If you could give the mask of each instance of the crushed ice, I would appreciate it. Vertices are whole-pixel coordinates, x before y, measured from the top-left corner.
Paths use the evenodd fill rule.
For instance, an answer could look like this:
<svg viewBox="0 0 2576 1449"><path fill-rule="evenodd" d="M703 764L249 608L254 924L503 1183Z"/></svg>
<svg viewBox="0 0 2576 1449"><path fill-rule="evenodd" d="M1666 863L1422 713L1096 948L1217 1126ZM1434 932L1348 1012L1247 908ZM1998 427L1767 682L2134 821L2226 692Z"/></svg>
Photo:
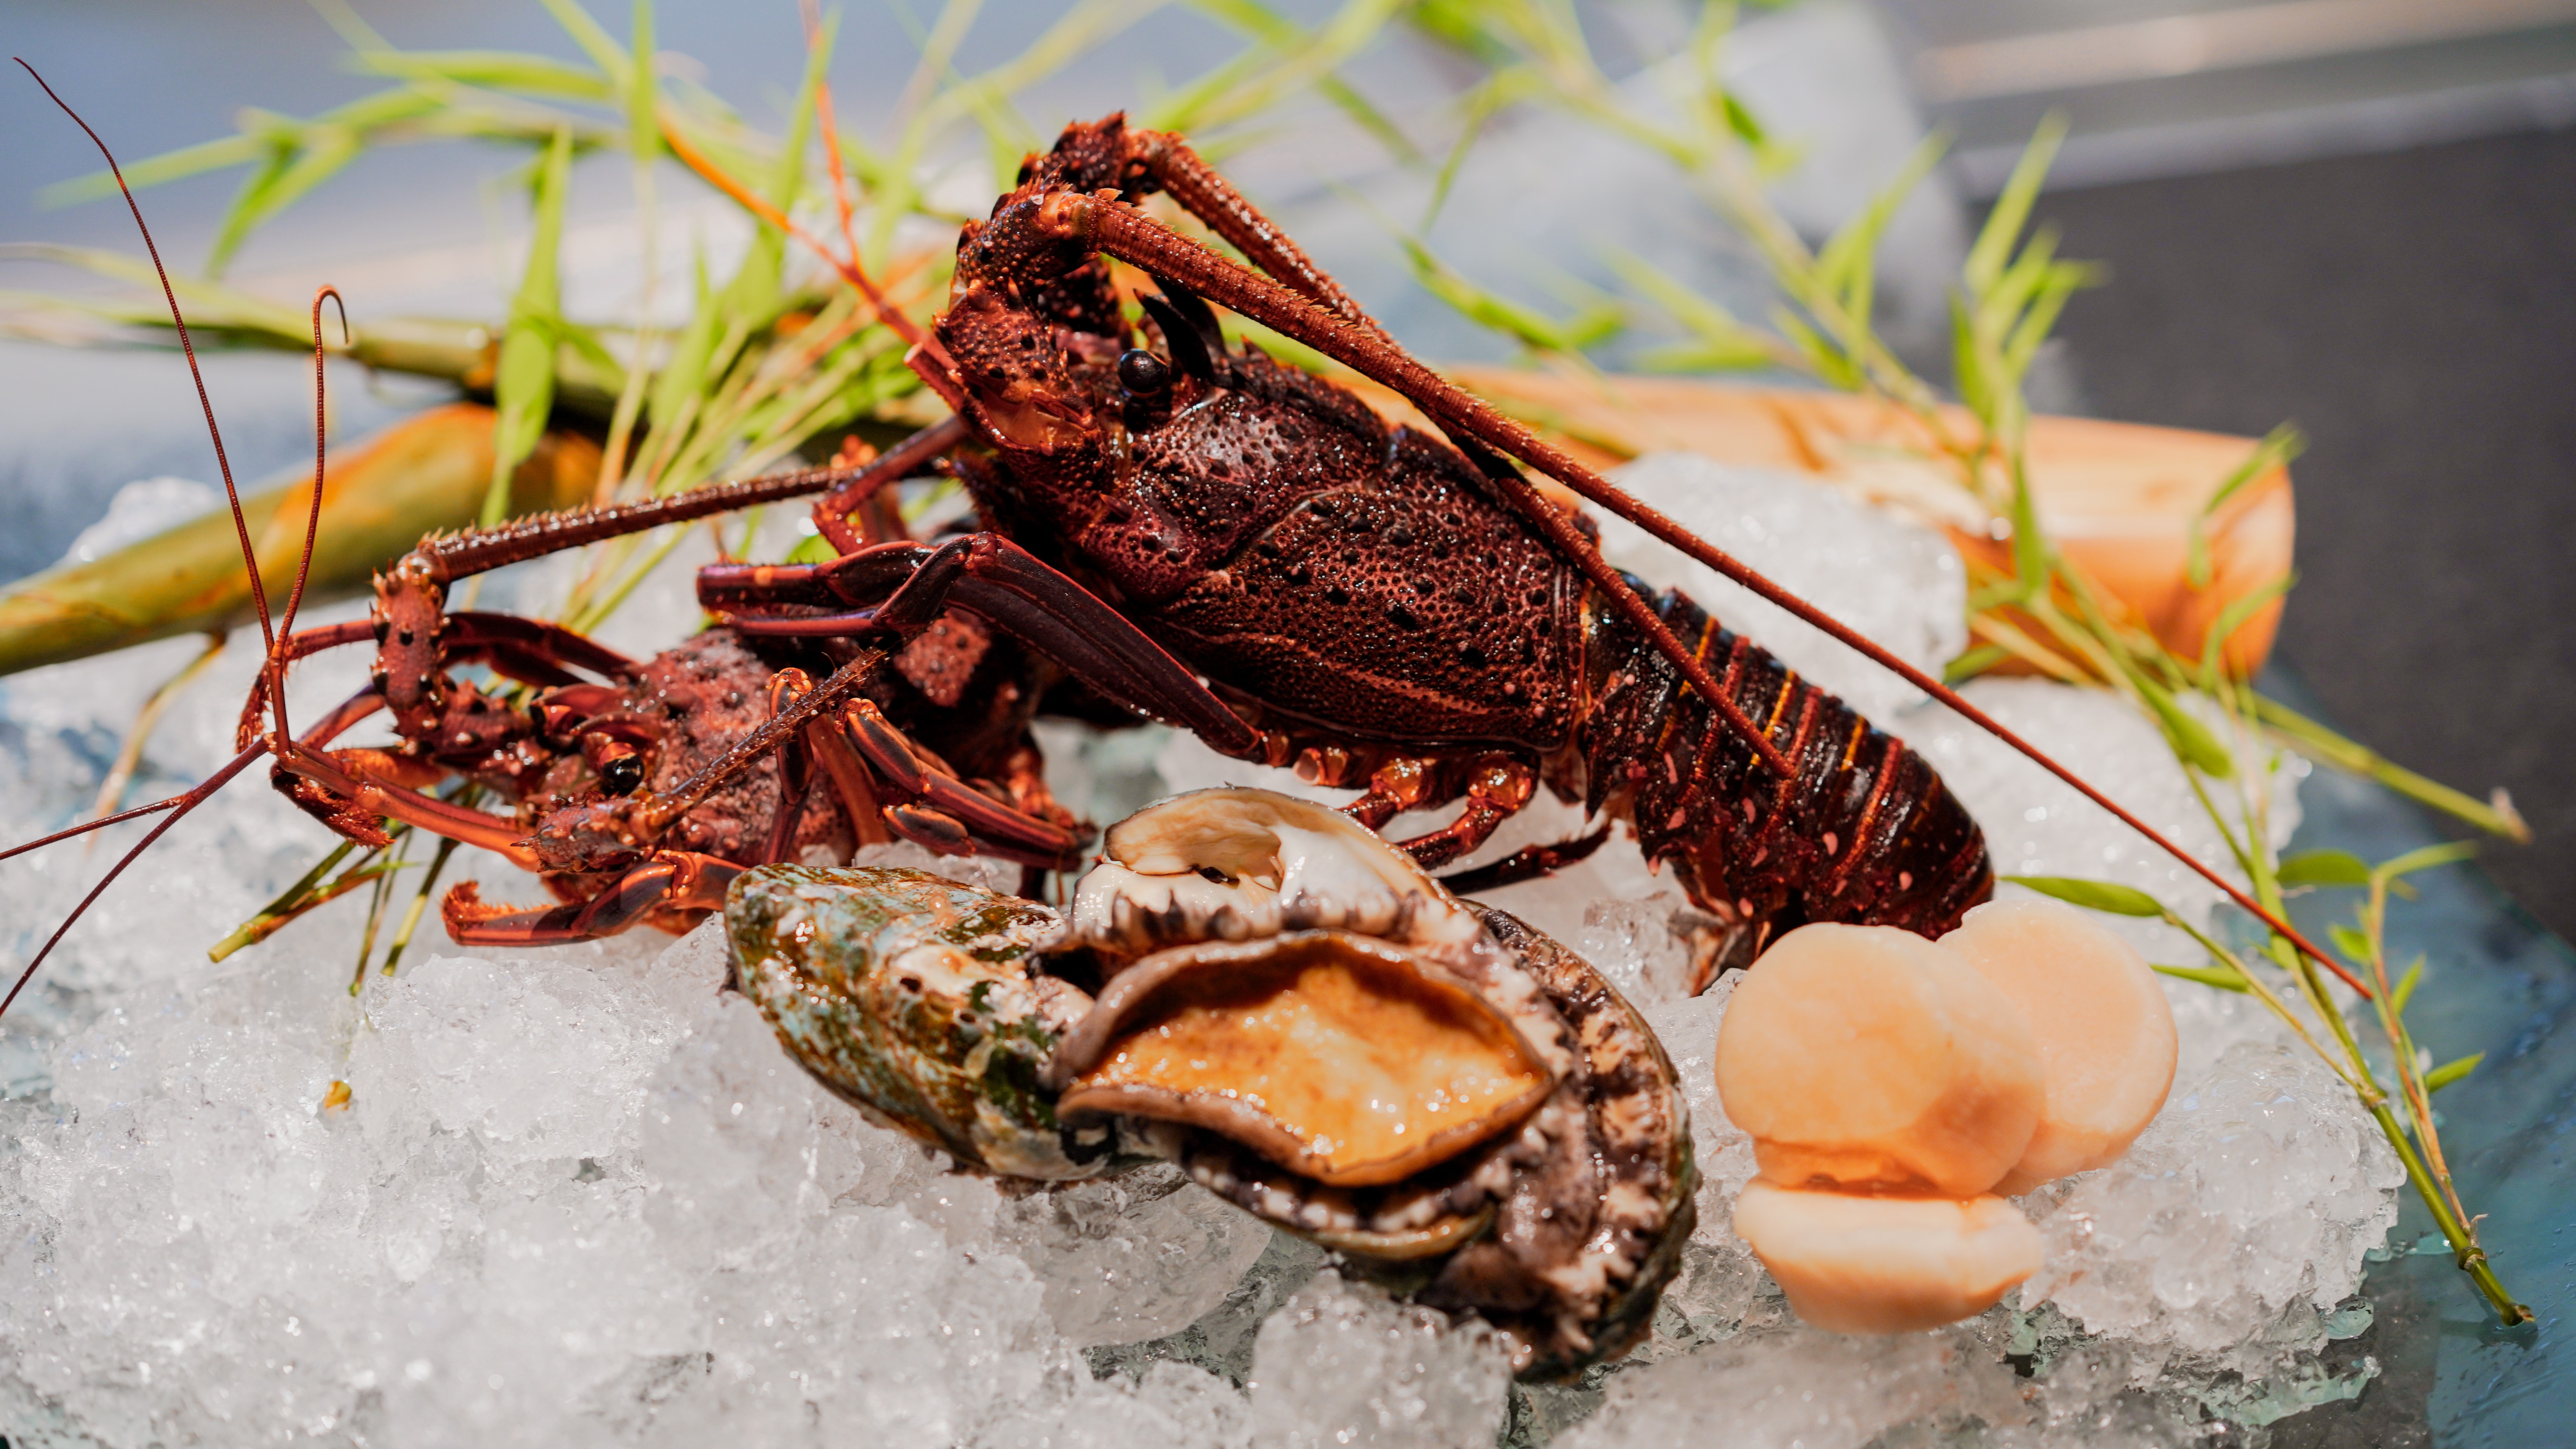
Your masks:
<svg viewBox="0 0 2576 1449"><path fill-rule="evenodd" d="M1646 1009L1683 1076L1704 1183L1698 1231L1645 1349L1578 1385L1518 1390L1481 1331L1393 1301L1163 1172L1014 1195L860 1119L791 1064L753 1008L727 992L713 932L523 953L460 950L425 933L398 975L348 991L364 891L211 968L202 950L306 868L324 846L311 822L249 783L187 821L74 932L0 1035L0 1430L12 1444L633 1444L893 1442L1041 1446L1671 1444L1723 1422L1730 1443L1857 1447L1902 1428L2008 1446L2201 1443L2212 1415L2251 1425L2361 1388L2369 1371L2319 1359L2393 1214L2394 1161L2331 1075L2292 1050L2245 999L2170 981L2185 1048L2174 1099L2124 1162L2024 1200L2053 1250L2018 1302L1945 1332L1874 1341L1804 1330L1727 1224L1753 1159L1715 1101L1710 1056L1728 988L1680 999L1679 893L1619 843L1559 878L1494 897L1587 952ZM1626 474L1648 500L1929 668L1960 647L1961 571L1939 538L1796 480L1666 456ZM1868 709L1930 757L1985 826L2002 871L2120 879L2202 914L2214 899L2088 804L1936 708L1615 524L1604 535L1622 565L1681 586ZM87 805L142 697L199 646L185 639L0 681L0 815L15 838L57 827ZM1985 681L1971 697L2209 859L2218 844L2153 727L2107 697L2029 681ZM1108 819L1155 793L1223 781L1296 785L1147 731L1092 739L1049 726L1051 769L1066 798ZM129 799L154 798L221 764L255 650L237 642L164 723ZM11 962L22 962L137 826L0 866ZM366 661L345 650L300 667L292 700L306 718L358 685ZM1483 853L1579 833L1577 814L1542 801ZM514 900L534 882L464 851L453 869ZM687 628L686 602L618 630L630 649ZM2286 839L2302 764L2286 760L2267 824ZM2138 940L2157 959L2188 959L2150 928Z"/></svg>

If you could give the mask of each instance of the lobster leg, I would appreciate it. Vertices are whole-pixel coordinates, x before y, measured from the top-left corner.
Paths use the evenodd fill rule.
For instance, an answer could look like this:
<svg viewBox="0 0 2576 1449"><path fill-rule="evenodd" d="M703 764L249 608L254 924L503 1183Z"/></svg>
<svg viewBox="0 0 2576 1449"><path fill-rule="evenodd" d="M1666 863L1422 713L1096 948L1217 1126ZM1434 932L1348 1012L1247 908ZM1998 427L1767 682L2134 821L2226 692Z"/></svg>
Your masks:
<svg viewBox="0 0 2576 1449"><path fill-rule="evenodd" d="M795 842L814 775L813 761L807 743L813 731L809 729L783 738L777 751L781 797L759 858L766 864L793 860ZM791 668L779 671L771 681L769 699L772 715L782 713L812 688L804 671Z"/></svg>
<svg viewBox="0 0 2576 1449"><path fill-rule="evenodd" d="M403 787L401 781L380 776L364 752L326 753L299 742L284 744L277 749L278 769L309 781L348 803L345 809L369 817L390 817L446 838L500 853L525 870L540 869L536 855L522 842L524 833L515 820L447 803ZM376 838L361 843L382 844L381 831Z"/></svg>
<svg viewBox="0 0 2576 1449"><path fill-rule="evenodd" d="M1087 837L982 794L926 761L869 701L858 700L844 708L842 740L875 787L872 793L881 800L879 816L890 831L942 854L961 855L981 853L1052 869L1068 869L1077 864Z"/></svg>
<svg viewBox="0 0 2576 1449"><path fill-rule="evenodd" d="M1607 841L1611 829L1607 823L1590 835L1547 845L1526 847L1490 864L1438 878L1454 894L1469 895L1543 877L1561 868L1585 860Z"/></svg>
<svg viewBox="0 0 2576 1449"><path fill-rule="evenodd" d="M918 632L951 606L974 614L1011 633L1128 709L1190 729L1222 754L1249 759L1261 750L1262 736L1211 693L1185 665L1082 585L996 534L971 534L933 548L893 545L817 566L714 566L700 572L700 602L713 611L756 609L763 601L806 602L820 595L852 603L879 599L869 608L818 617L773 617L734 611L728 622L745 635L837 636L890 628L899 633ZM901 578L888 592L889 575Z"/></svg>
<svg viewBox="0 0 2576 1449"><path fill-rule="evenodd" d="M631 674L638 667L636 661L577 632L546 621L490 612L459 612L446 615L444 642L450 662L482 660L507 677L546 688L576 682L566 670L576 668L611 679Z"/></svg>
<svg viewBox="0 0 2576 1449"><path fill-rule="evenodd" d="M583 941L618 934L656 913L722 910L726 888L745 868L716 857L691 852L659 851L626 871L613 884L584 902L545 909L517 910L483 904L476 882L460 882L442 900L441 913L452 940L465 945L531 946Z"/></svg>
<svg viewBox="0 0 2576 1449"><path fill-rule="evenodd" d="M1494 763L1477 773L1467 785L1467 801L1459 817L1448 827L1396 843L1427 869L1436 869L1480 848L1501 824L1526 806L1534 793L1537 775L1527 765L1509 760Z"/></svg>

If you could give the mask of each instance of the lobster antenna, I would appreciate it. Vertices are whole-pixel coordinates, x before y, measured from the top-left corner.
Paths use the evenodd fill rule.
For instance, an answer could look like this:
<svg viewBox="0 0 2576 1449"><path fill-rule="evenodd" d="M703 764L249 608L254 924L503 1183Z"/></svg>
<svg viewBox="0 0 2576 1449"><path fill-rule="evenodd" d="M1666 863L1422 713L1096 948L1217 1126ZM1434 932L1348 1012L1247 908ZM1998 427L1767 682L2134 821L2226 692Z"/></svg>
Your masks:
<svg viewBox="0 0 2576 1449"><path fill-rule="evenodd" d="M827 76L817 76L816 118L832 185L838 221L852 268L860 265L861 257L854 226L854 206L848 183L846 162L837 127L833 99ZM821 20L814 0L800 0L800 13L809 52L821 43Z"/></svg>
<svg viewBox="0 0 2576 1449"><path fill-rule="evenodd" d="M220 431L188 330L165 266L131 191L112 152L91 126L51 88L27 61L13 56L54 103L81 128L103 155L140 232L165 297L198 396L228 498L266 648L274 649L275 640L255 551Z"/></svg>
<svg viewBox="0 0 2576 1449"><path fill-rule="evenodd" d="M953 364L935 338L924 331L889 300L859 264L857 258L842 259L813 234L719 166L676 127L665 122L662 135L678 160L763 222L792 237L820 257L863 295L879 320L909 345L934 357L943 368ZM840 166L841 160L834 132L833 165Z"/></svg>
<svg viewBox="0 0 2576 1449"><path fill-rule="evenodd" d="M38 839L0 850L1 861L65 840L88 834L106 827L178 806L187 798L184 794L156 802L131 808L112 815L87 821Z"/></svg>
<svg viewBox="0 0 2576 1449"><path fill-rule="evenodd" d="M345 349L350 339L344 299L334 286L325 285L315 292L311 309L315 395L315 461L306 533L295 579L264 668L280 742L292 737L286 714L285 676L294 621L305 593L318 538L318 525L326 479L327 448L326 357L322 326L322 305L327 298L339 312Z"/></svg>
<svg viewBox="0 0 2576 1449"><path fill-rule="evenodd" d="M184 795L89 824L83 829L91 829L153 811L167 809L171 812L159 822L98 881L28 963L5 996L0 998L0 1016L4 1016L45 960L87 910L119 876L177 822L264 753L267 746L258 743L242 751L233 760ZM19 849L28 849L48 842L40 841Z"/></svg>
<svg viewBox="0 0 2576 1449"><path fill-rule="evenodd" d="M56 105L79 126L103 155L144 241L176 329L206 423L230 507L266 649L273 660L279 652L279 631L272 627L253 543L211 401L175 291L131 190L111 150L97 133L23 58L13 57ZM106 889L170 829L267 751L265 743L248 746L212 775L182 795L86 823L0 853L0 859L147 814L169 812L96 883L26 965L0 1002L3 1017L47 958ZM312 547L309 535L305 557L308 565ZM316 501L318 507L320 477L317 470ZM282 697L278 708L283 728Z"/></svg>

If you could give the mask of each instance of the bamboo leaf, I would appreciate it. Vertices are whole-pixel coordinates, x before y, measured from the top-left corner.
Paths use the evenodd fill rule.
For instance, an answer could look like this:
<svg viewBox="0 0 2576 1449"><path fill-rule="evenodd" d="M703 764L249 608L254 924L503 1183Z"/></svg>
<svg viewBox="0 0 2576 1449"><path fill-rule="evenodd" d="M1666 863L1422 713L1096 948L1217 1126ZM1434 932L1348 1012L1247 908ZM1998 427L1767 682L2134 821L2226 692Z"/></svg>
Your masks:
<svg viewBox="0 0 2576 1449"><path fill-rule="evenodd" d="M2225 650L2232 639L2258 612L2285 595L2295 584L2295 573L2285 573L2228 602L2211 625L2204 639L2201 667L2202 689L2213 694L2218 690Z"/></svg>
<svg viewBox="0 0 2576 1449"><path fill-rule="evenodd" d="M2367 962L2373 956L2372 944L2365 934L2351 926L2337 924L2329 927L2329 936L2338 950L2353 961Z"/></svg>
<svg viewBox="0 0 2576 1449"><path fill-rule="evenodd" d="M545 8L615 87L623 88L627 80L629 61L625 48L619 45L576 0L541 0Z"/></svg>
<svg viewBox="0 0 2576 1449"><path fill-rule="evenodd" d="M2012 551L2016 580L2025 592L2023 598L2036 598L2047 586L2051 556L2038 517L2026 470L2017 451L2010 460L2012 489L2009 507Z"/></svg>
<svg viewBox="0 0 2576 1449"><path fill-rule="evenodd" d="M2187 542L2187 578L2194 589L2206 588L2212 579L2206 540L2206 523L2232 498L2254 480L2296 459L2305 449L2304 435L2291 423L2280 424L2258 442L2249 457L2223 481L2190 520Z"/></svg>
<svg viewBox="0 0 2576 1449"><path fill-rule="evenodd" d="M502 341L495 376L494 468L481 513L482 527L493 527L507 516L512 474L541 438L553 401L559 313L558 258L572 144L569 129L559 129L539 169L534 200L535 224L529 257Z"/></svg>
<svg viewBox="0 0 2576 1449"><path fill-rule="evenodd" d="M2157 973L2202 984L2237 993L2247 993L2252 990L2242 973L2232 966L2200 967L2186 967L2155 963L2151 968Z"/></svg>
<svg viewBox="0 0 2576 1449"><path fill-rule="evenodd" d="M1473 322L1513 337L1534 350L1573 354L1616 333L1623 324L1616 308L1598 304L1588 305L1562 321L1485 289L1452 270L1418 241L1408 237L1400 239L1420 285Z"/></svg>
<svg viewBox="0 0 2576 1449"><path fill-rule="evenodd" d="M2039 124L2002 189L1965 263L1965 275L1972 293L1983 293L1994 288L2025 226L2042 183L2068 128L2063 114L2052 112Z"/></svg>
<svg viewBox="0 0 2576 1449"><path fill-rule="evenodd" d="M1998 879L2020 885L2056 899L2095 910L2134 917L2158 917L2165 914L2165 908L2151 896L2135 888L2110 882L2063 877L2007 875Z"/></svg>
<svg viewBox="0 0 2576 1449"><path fill-rule="evenodd" d="M613 99L617 86L598 72L545 56L501 51L454 50L450 51L387 51L362 54L357 64L366 71L413 81L445 82L520 95L597 103Z"/></svg>
<svg viewBox="0 0 2576 1449"><path fill-rule="evenodd" d="M2181 707L2169 690L2132 667L2129 677L2160 724L2177 754L2188 764L2216 778L2230 778L2234 772L2233 756L2203 722Z"/></svg>
<svg viewBox="0 0 2576 1449"><path fill-rule="evenodd" d="M2372 868L2358 856L2340 849L2316 849L2281 858L2276 875L2278 883L2284 887L2368 887Z"/></svg>
<svg viewBox="0 0 2576 1449"><path fill-rule="evenodd" d="M1869 204L1834 234L1817 256L1815 282L1836 296L1847 316L1856 324L1865 324L1873 313L1875 254L1879 243L1898 210L1948 148L1947 135L1937 133L1920 142L1893 179L1874 194Z"/></svg>
<svg viewBox="0 0 2576 1449"><path fill-rule="evenodd" d="M623 83L626 95L629 148L638 165L649 165L661 156L662 144L657 115L658 90L654 71L654 15L651 0L635 0L632 9L632 53L628 71Z"/></svg>
<svg viewBox="0 0 2576 1449"><path fill-rule="evenodd" d="M1943 683L1955 686L1980 675L2014 656L2011 651L1998 644L1986 643L1968 649L1945 665L1943 672Z"/></svg>
<svg viewBox="0 0 2576 1449"><path fill-rule="evenodd" d="M1839 348L1825 339L1792 312L1783 307L1772 315L1774 324L1806 361L1810 369L1829 385L1846 390L1860 390L1866 383L1866 376L1860 365Z"/></svg>
<svg viewBox="0 0 2576 1449"><path fill-rule="evenodd" d="M204 270L209 277L220 277L248 234L346 166L361 151L359 133L353 128L337 124L308 127L296 148L279 152L270 165L260 170L235 199L210 250Z"/></svg>
<svg viewBox="0 0 2576 1449"><path fill-rule="evenodd" d="M2426 958L2419 954L2390 993L2389 1008L2392 1014L2401 1017L2411 997L2421 980L2426 962Z"/></svg>
<svg viewBox="0 0 2576 1449"><path fill-rule="evenodd" d="M1640 257L1621 249L1608 249L1604 256L1616 274L1697 337L1694 343L1653 350L1640 357L1640 364L1660 370L1730 370L1770 366L1780 361L1780 350L1774 340L1742 323L1724 308L1701 296Z"/></svg>
<svg viewBox="0 0 2576 1449"><path fill-rule="evenodd" d="M2390 880L2420 871L2458 863L2474 858L2477 853L2476 842L2462 841L2426 846L2381 863L2372 873L2375 878Z"/></svg>
<svg viewBox="0 0 2576 1449"><path fill-rule="evenodd" d="M2424 1087L2428 1093L2436 1092L2465 1078L2482 1063L2485 1053L2479 1052L2441 1065L2423 1076Z"/></svg>

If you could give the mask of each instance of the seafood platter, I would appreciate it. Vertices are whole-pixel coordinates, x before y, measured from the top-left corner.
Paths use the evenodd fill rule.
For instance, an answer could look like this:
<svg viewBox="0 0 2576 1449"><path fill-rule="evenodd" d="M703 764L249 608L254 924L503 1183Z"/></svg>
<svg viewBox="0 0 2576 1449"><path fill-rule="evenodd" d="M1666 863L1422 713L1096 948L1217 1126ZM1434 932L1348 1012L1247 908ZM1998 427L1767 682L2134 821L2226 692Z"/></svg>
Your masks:
<svg viewBox="0 0 2576 1449"><path fill-rule="evenodd" d="M11 956L0 1060L0 1443L532 1443L2234 1445L2511 1428L2557 1373L2541 1209L2499 1175L2520 1130L2501 1104L2565 1071L2523 1024L2565 1007L2564 948L2526 940L2510 1012L2456 1006L2505 947L2451 945L2478 886L2398 798L2446 811L2446 834L2524 832L2513 812L2379 762L2259 673L2289 580L2287 446L2032 414L2020 390L2057 305L2086 280L2022 233L2050 135L1963 260L1955 380L1931 388L1873 331L1869 260L1890 207L1811 250L1734 194L1788 319L1764 338L1639 279L1707 348L1754 347L1760 388L1615 376L1416 249L1424 286L1559 365L1433 368L1195 145L1295 78L1360 116L1340 74L1368 27L1256 28L1257 71L1039 137L962 205L876 146L835 123L824 17L781 137L714 107L665 58L560 4L573 62L360 44L386 96L258 133L274 161L238 213L262 221L322 146L441 126L523 148L534 237L506 321L380 317L352 287L283 305L171 264L82 262L140 291L28 303L11 325L108 328L181 377L204 349L267 347L307 371L315 457L282 483L153 481L129 487L63 561L0 592L0 777ZM618 149L736 215L748 239L733 280L614 328L574 319L557 265L575 158ZM436 383L435 403L350 440L322 427L359 366ZM1515 5L1411 17L1471 55L1565 60ZM926 67L921 115L965 121L1000 91ZM108 155L103 194L149 204L173 166ZM1705 143L1760 160L1771 140L1719 104Z"/></svg>

